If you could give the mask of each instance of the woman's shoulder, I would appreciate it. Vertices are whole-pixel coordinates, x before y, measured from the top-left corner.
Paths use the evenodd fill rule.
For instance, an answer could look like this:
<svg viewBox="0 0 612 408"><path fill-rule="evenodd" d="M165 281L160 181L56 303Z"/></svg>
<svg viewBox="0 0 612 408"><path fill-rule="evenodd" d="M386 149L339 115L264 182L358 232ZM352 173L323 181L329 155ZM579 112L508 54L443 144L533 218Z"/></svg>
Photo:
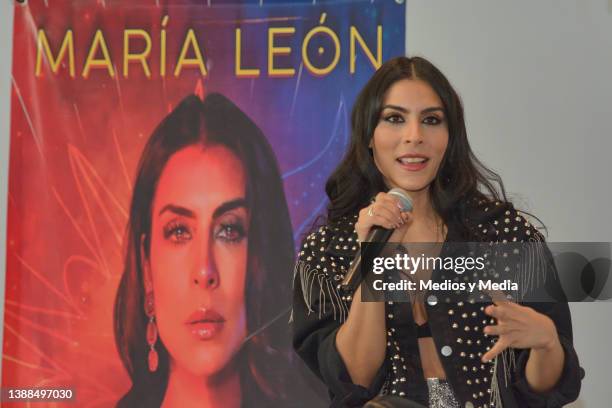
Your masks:
<svg viewBox="0 0 612 408"><path fill-rule="evenodd" d="M357 217L345 216L333 221L328 221L312 230L302 241L298 256L296 267L300 269L300 274L316 275L326 279L330 279L333 283L342 279L359 249L359 245L354 227Z"/></svg>
<svg viewBox="0 0 612 408"><path fill-rule="evenodd" d="M472 201L468 214L467 220L471 227L482 240L505 243L508 242L517 242L544 241L545 239L541 231L544 227L541 221L537 217L530 213L517 208L513 203L508 201L480 199Z"/></svg>
<svg viewBox="0 0 612 408"><path fill-rule="evenodd" d="M308 316L313 310L318 309L317 317L326 316L335 321L345 321L352 294L345 291L341 284L359 248L354 227L357 217L344 217L334 222L327 222L311 231L302 241L294 271L294 278L301 289L302 308L306 310Z"/></svg>
<svg viewBox="0 0 612 408"><path fill-rule="evenodd" d="M309 253L317 253L328 254L338 256L352 256L359 248L355 226L357 219L357 215L351 215L343 216L335 220L326 220L318 225L314 226L305 236L302 241L301 245L300 256Z"/></svg>

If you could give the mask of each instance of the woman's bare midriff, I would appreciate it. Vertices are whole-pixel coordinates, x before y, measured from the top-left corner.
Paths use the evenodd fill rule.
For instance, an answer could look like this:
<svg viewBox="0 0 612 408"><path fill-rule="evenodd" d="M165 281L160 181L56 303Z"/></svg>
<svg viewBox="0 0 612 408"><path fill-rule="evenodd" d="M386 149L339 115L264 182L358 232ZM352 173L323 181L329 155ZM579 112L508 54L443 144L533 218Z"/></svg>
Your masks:
<svg viewBox="0 0 612 408"><path fill-rule="evenodd" d="M434 378L445 379L446 376L437 351L432 337L426 337L422 338L418 338L418 344L420 357L424 378ZM418 302L413 305L413 314L415 323L420 325L427 322L427 317L423 302Z"/></svg>
<svg viewBox="0 0 612 408"><path fill-rule="evenodd" d="M433 378L446 379L446 375L434 342L432 337L426 337L422 338L418 338L418 344L420 357L424 378ZM404 236L403 242L418 243L437 243L440 245L432 246L426 246L419 249L429 252L427 256L438 256L448 231L446 225L442 226L441 231L433 231L430 227L419 225L414 225ZM422 299L415 301L412 305L412 313L415 323L420 325L426 323L428 319L422 297L418 296ZM431 270L423 269L416 273L419 279L427 279L431 277Z"/></svg>

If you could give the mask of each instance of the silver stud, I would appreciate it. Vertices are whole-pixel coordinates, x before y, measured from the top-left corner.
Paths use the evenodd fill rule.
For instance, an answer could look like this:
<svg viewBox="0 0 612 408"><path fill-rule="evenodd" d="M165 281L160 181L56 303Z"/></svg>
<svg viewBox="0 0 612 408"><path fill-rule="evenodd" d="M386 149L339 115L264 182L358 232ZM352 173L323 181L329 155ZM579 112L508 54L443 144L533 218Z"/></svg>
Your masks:
<svg viewBox="0 0 612 408"><path fill-rule="evenodd" d="M434 295L430 295L427 299L428 304L431 306L435 306L437 304L438 300L436 296Z"/></svg>
<svg viewBox="0 0 612 408"><path fill-rule="evenodd" d="M452 353L452 349L450 346L446 345L442 347L441 350L442 355L446 357L450 356Z"/></svg>

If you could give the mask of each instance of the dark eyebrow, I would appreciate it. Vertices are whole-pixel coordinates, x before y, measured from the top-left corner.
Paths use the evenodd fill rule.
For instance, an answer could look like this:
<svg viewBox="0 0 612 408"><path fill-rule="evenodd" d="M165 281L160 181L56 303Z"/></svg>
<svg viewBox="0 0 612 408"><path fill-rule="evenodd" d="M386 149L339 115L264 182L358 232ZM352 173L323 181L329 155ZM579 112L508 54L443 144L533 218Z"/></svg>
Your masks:
<svg viewBox="0 0 612 408"><path fill-rule="evenodd" d="M408 110L400 106L394 105L384 105L381 110L390 109L396 110L407 114Z"/></svg>
<svg viewBox="0 0 612 408"><path fill-rule="evenodd" d="M234 209L242 207L243 208L248 209L246 201L244 198L238 198L224 203L217 207L213 213L213 219L217 218L225 213Z"/></svg>
<svg viewBox="0 0 612 408"><path fill-rule="evenodd" d="M425 109L420 113L429 113L439 111L443 113L444 113L444 109L441 107L430 107Z"/></svg>
<svg viewBox="0 0 612 408"><path fill-rule="evenodd" d="M404 113L408 113L409 112L406 108L396 105L384 105L381 110L387 109L391 109L399 111ZM430 113L436 111L440 111L444 114L444 110L443 108L438 106L433 106L435 107L430 107L423 110L421 113Z"/></svg>
<svg viewBox="0 0 612 408"><path fill-rule="evenodd" d="M159 212L158 215L162 215L161 214L167 211L172 212L178 215L180 215L191 218L196 218L195 213L187 208L171 204L167 204L169 205L165 205Z"/></svg>
<svg viewBox="0 0 612 408"><path fill-rule="evenodd" d="M239 198L225 202L215 209L213 213L213 219L217 218L223 214L236 208L244 207L246 210L247 206L245 198ZM171 204L167 204L159 212L158 216L167 211L174 212L172 213L190 218L196 218L196 214L191 210L187 208Z"/></svg>

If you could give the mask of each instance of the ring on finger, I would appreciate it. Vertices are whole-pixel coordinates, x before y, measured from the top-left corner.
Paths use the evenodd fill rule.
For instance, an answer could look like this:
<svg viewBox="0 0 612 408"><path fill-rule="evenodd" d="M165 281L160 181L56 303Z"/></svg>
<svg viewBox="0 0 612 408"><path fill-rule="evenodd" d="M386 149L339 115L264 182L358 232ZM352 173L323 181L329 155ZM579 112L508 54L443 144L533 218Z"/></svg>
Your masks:
<svg viewBox="0 0 612 408"><path fill-rule="evenodd" d="M368 210L367 214L371 217L374 216L373 206L370 206L368 209Z"/></svg>

